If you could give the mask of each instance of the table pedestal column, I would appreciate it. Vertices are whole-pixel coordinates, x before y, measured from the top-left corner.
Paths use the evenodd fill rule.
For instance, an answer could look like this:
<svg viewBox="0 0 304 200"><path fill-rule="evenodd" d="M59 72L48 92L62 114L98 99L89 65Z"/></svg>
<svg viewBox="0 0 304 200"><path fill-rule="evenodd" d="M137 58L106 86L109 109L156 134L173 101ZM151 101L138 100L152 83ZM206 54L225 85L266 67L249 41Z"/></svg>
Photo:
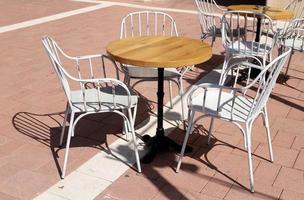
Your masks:
<svg viewBox="0 0 304 200"><path fill-rule="evenodd" d="M147 154L141 159L143 163L148 163L152 162L157 153L162 152L169 150L169 147L171 147L176 151L181 151L181 145L176 143L176 142L165 136L165 134L163 126L163 109L164 87L164 68L158 68L158 84L157 99L158 97L157 104L158 102L157 109L158 113L157 114L157 123L156 136L152 137L148 135L143 135L142 139L146 144L150 148ZM188 146L187 145L185 153L186 152L191 152L192 148Z"/></svg>

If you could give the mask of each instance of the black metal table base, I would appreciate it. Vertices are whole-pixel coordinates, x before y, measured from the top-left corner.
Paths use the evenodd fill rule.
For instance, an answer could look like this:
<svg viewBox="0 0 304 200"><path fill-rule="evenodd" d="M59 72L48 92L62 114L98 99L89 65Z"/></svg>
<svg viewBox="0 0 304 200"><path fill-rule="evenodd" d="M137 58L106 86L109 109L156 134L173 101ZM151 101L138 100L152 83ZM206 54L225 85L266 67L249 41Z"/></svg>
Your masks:
<svg viewBox="0 0 304 200"><path fill-rule="evenodd" d="M144 164L150 163L154 160L155 156L159 153L166 152L172 149L177 152L180 152L182 147L183 146L179 144L174 141L170 138L164 135L164 131L163 129L161 130L157 130L156 136L152 137L151 137L148 135L144 135L142 139L149 148L150 148L147 154L141 159L142 163L146 163ZM190 146L186 146L185 153L187 153L192 152L192 148Z"/></svg>
<svg viewBox="0 0 304 200"><path fill-rule="evenodd" d="M163 90L164 86L164 69L162 68L158 68L158 87L157 96L158 100L157 102L158 104L157 109L158 107L157 125L156 136L152 137L148 135L143 135L142 139L149 148L150 148L147 154L141 159L142 163L148 163L152 162L156 155L159 153L167 151L171 148L172 148L176 151L181 151L182 146L171 139L165 136L164 132L163 123L163 100L164 94ZM188 146L187 145L185 153L186 152L191 152L192 148Z"/></svg>

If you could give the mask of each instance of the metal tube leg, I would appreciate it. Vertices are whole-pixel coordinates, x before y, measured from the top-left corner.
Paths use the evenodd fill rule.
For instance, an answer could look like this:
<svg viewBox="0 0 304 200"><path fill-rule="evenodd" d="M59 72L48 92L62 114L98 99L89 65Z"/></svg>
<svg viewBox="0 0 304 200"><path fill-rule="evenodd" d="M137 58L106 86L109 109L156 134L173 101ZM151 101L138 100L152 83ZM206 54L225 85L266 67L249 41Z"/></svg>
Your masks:
<svg viewBox="0 0 304 200"><path fill-rule="evenodd" d="M141 172L141 167L140 162L139 155L137 147L137 143L134 129L134 121L133 123L131 108L128 109L128 114L130 126L131 130L132 138L134 146L135 155L138 171L140 174Z"/></svg>
<svg viewBox="0 0 304 200"><path fill-rule="evenodd" d="M69 149L71 139L72 135L72 132L74 132L74 116L75 114L72 110L71 115L71 116L69 128L67 139L65 154L63 167L61 176L62 180L65 176L67 164Z"/></svg>
<svg viewBox="0 0 304 200"><path fill-rule="evenodd" d="M129 125L128 127L128 123L126 119L122 119L124 120L123 123L123 134L125 134L125 138L128 142L129 141L128 137L128 133L130 130ZM123 109L122 112L126 117L127 115L127 113L125 109Z"/></svg>
<svg viewBox="0 0 304 200"><path fill-rule="evenodd" d="M170 108L172 109L173 108L172 95L172 83L170 79L169 82L169 88L170 102Z"/></svg>
<svg viewBox="0 0 304 200"><path fill-rule="evenodd" d="M192 130L193 122L193 120L195 112L190 110L189 109L189 114L191 111L190 118L188 120L189 124L188 127L184 140L180 155L177 166L176 170L177 174L179 172L182 160L185 150L189 136Z"/></svg>
<svg viewBox="0 0 304 200"><path fill-rule="evenodd" d="M67 105L65 113L64 121L63 121L61 133L59 145L62 146L64 134L67 120L68 115L69 111L69 105Z"/></svg>
<svg viewBox="0 0 304 200"><path fill-rule="evenodd" d="M291 61L292 56L294 53L293 49L290 54L288 62L285 73L284 77L287 78L287 76L289 68Z"/></svg>
<svg viewBox="0 0 304 200"><path fill-rule="evenodd" d="M181 110L182 108L181 112L182 112L181 118L183 118L180 120L184 121L185 120L185 116L184 101L184 96L183 85L181 77L179 80L179 88L180 86L179 90L181 99Z"/></svg>
<svg viewBox="0 0 304 200"><path fill-rule="evenodd" d="M211 117L210 127L209 128L208 137L207 144L210 145L212 132L213 125L214 119L214 117Z"/></svg>
<svg viewBox="0 0 304 200"><path fill-rule="evenodd" d="M246 131L246 137L245 135L247 144L248 160L249 175L250 183L250 191L253 192L254 192L254 184L253 173L252 160L251 143L251 125L250 125L246 123L246 128L245 133Z"/></svg>
<svg viewBox="0 0 304 200"><path fill-rule="evenodd" d="M264 125L266 129L267 135L268 145L269 149L270 161L272 162L274 161L273 154L271 139L270 129L269 126L269 122L268 115L266 107L264 107L263 111L263 115Z"/></svg>

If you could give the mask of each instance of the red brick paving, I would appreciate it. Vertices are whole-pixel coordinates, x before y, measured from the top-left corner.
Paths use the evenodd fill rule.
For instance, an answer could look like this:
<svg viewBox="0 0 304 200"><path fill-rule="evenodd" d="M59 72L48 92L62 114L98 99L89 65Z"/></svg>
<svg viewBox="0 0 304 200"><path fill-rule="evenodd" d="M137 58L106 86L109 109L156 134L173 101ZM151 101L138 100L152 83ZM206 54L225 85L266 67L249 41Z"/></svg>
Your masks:
<svg viewBox="0 0 304 200"><path fill-rule="evenodd" d="M209 120L200 121L191 137L190 144L194 146L194 152L184 157L180 173L175 173L177 156L172 152L160 156L149 165L143 165L143 174L129 170L101 194L96 199L114 198L123 199L211 199L304 199L304 193L304 152L304 107L304 85L303 54L295 53L290 72L291 78L285 85L279 80L268 104L274 152L274 164L268 161L269 157L264 128L260 118L255 122L253 130L253 161L256 192L252 195L247 189L249 184L246 153L244 149L241 135L238 129L226 123L216 120L214 128L214 138L210 147L206 145L206 133L204 129L208 128ZM30 199L48 188L59 180L59 174L63 158L64 149L58 149L58 136L66 99L39 40L46 34L52 36L70 55L77 55L103 52L107 43L118 38L120 21L123 15L134 10L130 8L115 6L11 32L0 34L1 51L0 86L1 90L0 99L1 106L0 123L0 199ZM80 121L77 136L73 139L68 168L68 173L74 170L100 150L107 143L113 142L121 132L121 128L112 128L110 116L98 116ZM0 24L6 25L88 6L93 4L65 1L35 1L27 2L21 1L28 12L7 15L1 19ZM185 83L187 87L223 61L221 42L218 38L213 49L215 56L209 61L196 67L194 71L187 73ZM169 13L176 19L181 35L198 38L200 33L196 15L176 13ZM139 4L188 9L194 9L192 1L167 0L148 2L131 1ZM141 83L135 88L152 101L156 100L155 93L156 85ZM2 8L8 13L12 10L16 10L21 2L1 1ZM143 103L138 122L147 117L149 108ZM181 142L183 138L183 131L177 128L172 137Z"/></svg>

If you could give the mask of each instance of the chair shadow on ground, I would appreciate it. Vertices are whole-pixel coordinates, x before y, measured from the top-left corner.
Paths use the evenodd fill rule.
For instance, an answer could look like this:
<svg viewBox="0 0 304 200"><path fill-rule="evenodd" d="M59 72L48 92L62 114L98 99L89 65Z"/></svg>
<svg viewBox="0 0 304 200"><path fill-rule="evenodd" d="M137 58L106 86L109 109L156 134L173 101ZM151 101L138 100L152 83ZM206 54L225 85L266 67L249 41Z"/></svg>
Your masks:
<svg viewBox="0 0 304 200"><path fill-rule="evenodd" d="M29 112L19 112L14 115L12 119L12 123L15 129L20 133L32 139L37 142L50 148L58 173L60 178L62 163L59 163L59 154L58 152L65 149L65 144L67 135L68 127L66 127L64 141L62 146L59 145L60 138L63 119L64 119L64 111L58 112L45 114L41 114ZM122 134L123 122L122 118L118 114L110 113L100 113L86 116L77 123L74 136L71 141L70 148L85 147L95 148L105 152L110 155L111 154L115 159L119 159L126 164L129 165L114 154L109 147L107 137L111 135L114 137L126 140L125 136ZM138 113L140 113L140 117L137 117L135 124L140 124L144 119L149 118L151 106L149 105L140 98L138 105ZM120 149L121 151L125 151L125 149Z"/></svg>
<svg viewBox="0 0 304 200"><path fill-rule="evenodd" d="M234 184L251 194L251 190L239 182L238 181L238 177L235 179L223 171L213 164L211 160L209 159L208 155L210 151L217 146L221 146L221 145L247 153L247 151L236 146L230 144L213 136L211 140L210 145L207 144L208 132L206 128L201 125L195 125L192 135L190 135L189 141L191 141L191 137L197 138L195 139L205 142L206 146L200 146L200 148L193 152L189 154L184 156L188 156L193 159L199 161L203 165L207 166L210 169L230 180ZM184 161L181 166L181 171L189 172L190 173L195 173L200 168L194 164L188 163ZM215 182L224 186L227 186L229 183L221 179L215 177L215 176L211 177L207 175L196 174L196 176L199 176L204 179L208 180L212 178ZM271 199L278 199L275 197L255 190L255 195L259 195ZM252 155L259 158L264 160L269 161L269 160L256 154L252 153ZM171 163L172 170L176 170L177 162ZM172 158L174 161L174 153ZM246 176L246 170L244 176ZM174 131L173 133L179 131ZM174 137L176 136L171 136ZM248 181L249 183L249 178Z"/></svg>

